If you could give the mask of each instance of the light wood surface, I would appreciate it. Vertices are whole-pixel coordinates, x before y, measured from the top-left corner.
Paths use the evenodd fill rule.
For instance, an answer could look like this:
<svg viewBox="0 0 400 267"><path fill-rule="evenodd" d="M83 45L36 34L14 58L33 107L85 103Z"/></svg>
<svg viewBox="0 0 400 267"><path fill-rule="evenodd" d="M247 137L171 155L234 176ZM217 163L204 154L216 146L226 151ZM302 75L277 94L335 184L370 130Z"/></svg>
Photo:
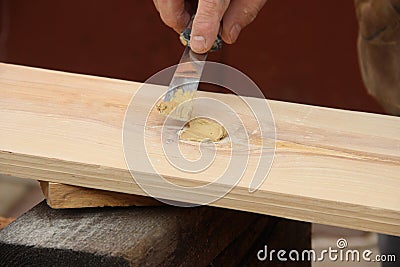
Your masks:
<svg viewBox="0 0 400 267"><path fill-rule="evenodd" d="M98 207L112 207L135 206L159 206L163 204L155 199L150 197L128 194L109 191L76 186L44 181L40 181L40 185L43 193L46 199L47 204L52 208L56 209L71 208Z"/></svg>
<svg viewBox="0 0 400 267"><path fill-rule="evenodd" d="M400 235L400 118L388 116L316 107L268 100L275 119L277 139L274 161L267 179L255 193L249 193L248 186L264 142L254 133L256 124L249 116L243 103L233 96L210 93L198 94L229 103L244 121L252 149L244 152L249 158L244 176L232 191L211 205L351 228ZM131 97L139 89L139 83L0 64L0 172L26 178L56 182L106 190L142 195L146 195L133 180L125 164L122 142L122 126L125 112ZM156 169L172 182L192 186L202 185L214 179L229 161L228 143L217 144L217 154L216 163L201 174L190 174L179 171L168 164L160 147L160 131L164 118L154 111L150 115L146 136L149 147L150 159L159 162ZM141 173L148 181L148 185L156 190L158 197L196 203L201 196L184 194L186 189L171 191L161 187L155 182L153 173ZM164 92L166 87L152 86L136 108L138 114L149 111L148 99ZM198 151L196 144L182 143L181 150L185 153ZM248 101L260 106L265 100L249 98ZM142 159L138 158L138 172ZM211 195L220 192L216 191L206 192Z"/></svg>

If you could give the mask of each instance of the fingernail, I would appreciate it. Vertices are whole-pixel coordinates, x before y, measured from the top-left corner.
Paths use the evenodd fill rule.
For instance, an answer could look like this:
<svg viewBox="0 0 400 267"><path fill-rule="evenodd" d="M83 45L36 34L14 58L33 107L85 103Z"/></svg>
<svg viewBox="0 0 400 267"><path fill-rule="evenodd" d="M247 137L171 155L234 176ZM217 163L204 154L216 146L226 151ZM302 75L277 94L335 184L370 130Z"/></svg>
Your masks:
<svg viewBox="0 0 400 267"><path fill-rule="evenodd" d="M241 29L241 28L238 24L234 24L230 32L230 39L233 44L237 39L240 33Z"/></svg>
<svg viewBox="0 0 400 267"><path fill-rule="evenodd" d="M206 48L206 42L204 37L202 36L193 36L191 39L190 45L193 50L193 51L198 52L204 52Z"/></svg>

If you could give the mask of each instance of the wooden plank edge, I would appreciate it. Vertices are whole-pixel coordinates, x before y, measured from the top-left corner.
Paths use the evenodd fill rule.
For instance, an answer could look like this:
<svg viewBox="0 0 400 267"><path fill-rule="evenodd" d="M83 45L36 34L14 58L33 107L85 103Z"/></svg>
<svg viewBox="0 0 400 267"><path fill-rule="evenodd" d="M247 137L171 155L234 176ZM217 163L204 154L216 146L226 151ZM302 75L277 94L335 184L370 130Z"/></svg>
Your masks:
<svg viewBox="0 0 400 267"><path fill-rule="evenodd" d="M95 189L78 186L46 181L39 181L43 193L49 206L54 209L77 208L100 207L116 207L139 206L159 206L164 204L151 197L109 191L105 190Z"/></svg>

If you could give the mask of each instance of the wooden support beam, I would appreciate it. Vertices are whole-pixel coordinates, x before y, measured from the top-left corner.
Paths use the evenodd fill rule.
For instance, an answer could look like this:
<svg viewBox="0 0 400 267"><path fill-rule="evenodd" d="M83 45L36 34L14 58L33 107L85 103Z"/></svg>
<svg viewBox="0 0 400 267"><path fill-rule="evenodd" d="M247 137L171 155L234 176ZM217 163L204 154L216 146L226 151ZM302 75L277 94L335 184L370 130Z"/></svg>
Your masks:
<svg viewBox="0 0 400 267"><path fill-rule="evenodd" d="M277 137L274 161L268 177L259 189L252 194L247 189L252 177L251 172L257 166L258 154L263 149L261 139L252 137L256 125L243 107L242 102L233 96L202 92L198 95L217 99L237 108L237 112L244 122L253 149L242 154L250 154L246 171L240 182L228 194L210 205L248 211L306 221L391 234L400 235L400 148L400 118L388 116L332 109L273 101L268 101L275 119ZM142 195L146 195L133 180L125 162L121 135L124 116L131 97L136 93L141 84L137 83L9 65L0 63L0 172L26 178L63 183L111 191ZM161 160L157 167L173 182L190 186L202 185L216 178L215 170L221 170L229 160L229 155L226 151L227 144L217 144L217 163L200 175L180 172L168 164L161 148L160 130L165 118L153 111L150 115L150 127L146 128L151 160ZM161 187L154 183L154 174L142 173L159 197L188 202L197 202L199 196ZM150 86L136 108L138 114L149 111L149 98L156 96L161 96L166 87ZM197 151L197 144L181 143L182 151ZM252 103L262 106L264 99L247 98ZM138 157L138 169L142 159ZM232 136L241 141L240 136ZM206 192L213 195L214 191Z"/></svg>
<svg viewBox="0 0 400 267"><path fill-rule="evenodd" d="M151 207L103 208L52 210L45 203L41 203L0 232L0 265L11 266L31 265L38 266L199 266L206 266L212 262L219 263L224 266L243 266L240 262L257 262L256 252L266 244L270 244L277 248L298 248L311 249L310 224L244 212L208 207L185 208L169 207ZM276 262L268 266L282 266L282 262ZM310 262L300 262L301 266L311 266ZM258 266L256 263L247 266Z"/></svg>
<svg viewBox="0 0 400 267"><path fill-rule="evenodd" d="M0 230L4 228L14 221L16 219L14 218L5 218L0 216Z"/></svg>
<svg viewBox="0 0 400 267"><path fill-rule="evenodd" d="M107 207L140 206L159 206L164 204L153 198L144 196L128 194L96 189L82 187L51 182L40 181L40 185L43 193L46 199L47 204L52 208L56 209L71 208L98 207Z"/></svg>

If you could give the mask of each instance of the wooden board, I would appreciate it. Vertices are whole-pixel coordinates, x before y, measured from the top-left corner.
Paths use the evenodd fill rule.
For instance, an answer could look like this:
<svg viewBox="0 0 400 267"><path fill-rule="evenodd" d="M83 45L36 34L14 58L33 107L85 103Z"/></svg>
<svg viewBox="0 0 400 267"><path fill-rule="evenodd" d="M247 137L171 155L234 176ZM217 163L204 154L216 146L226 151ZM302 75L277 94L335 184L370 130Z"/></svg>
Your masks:
<svg viewBox="0 0 400 267"><path fill-rule="evenodd" d="M246 171L242 179L232 191L210 205L279 216L294 219L391 234L400 235L400 140L400 118L388 116L347 111L273 101L268 101L275 119L277 137L275 157L271 171L259 190L249 194L248 187L251 177ZM133 180L125 164L121 134L124 115L131 97L139 89L139 83L0 64L0 172L26 178L57 182L93 188L142 195L146 195ZM194 186L201 185L216 178L213 172L229 160L222 145L216 145L221 155L216 168L210 168L202 175L182 174L167 164L160 148L160 131L164 118L153 112L151 116L148 141L155 145L151 151L151 159L160 160L161 173L166 174L172 182ZM142 173L157 192L157 196L187 202L196 202L199 196L183 194L177 191L170 191L155 184L151 174ZM253 121L247 119L240 101L232 96L209 93L199 94L226 102L238 107L237 113L243 117L250 137L254 129ZM247 167L252 169L257 163L257 152L263 149L260 145L260 139L250 139L254 149L244 152L251 154ZM154 85L147 92L147 96L162 95L166 88ZM147 111L145 96L136 108L138 113ZM197 145L183 143L182 151L196 151ZM262 104L265 100L250 98L251 103Z"/></svg>
<svg viewBox="0 0 400 267"><path fill-rule="evenodd" d="M150 197L135 195L121 193L103 190L82 187L51 182L40 181L40 186L45 197L47 203L50 207L55 209L72 208L102 207L112 207L135 206L159 206L164 204Z"/></svg>
<svg viewBox="0 0 400 267"><path fill-rule="evenodd" d="M208 207L200 207L187 209L174 207L140 207L118 208L100 208L65 210L54 210L48 207L45 203L41 203L18 219L6 229L0 232L0 256L3 265L10 266L32 265L39 266L77 266L206 266L233 242L243 234L250 238L252 233L247 231L251 227L258 237L266 230L282 232L282 227L275 227L279 223L285 225L291 230L284 233L285 237L282 246L294 245L310 249L310 224L244 212ZM262 237L265 241L276 242L272 235ZM242 248L250 247L255 240L249 240ZM299 234L301 238L294 239L294 229ZM243 254L234 259L240 260ZM255 254L249 256L254 258Z"/></svg>
<svg viewBox="0 0 400 267"><path fill-rule="evenodd" d="M296 249L300 251L311 248L311 224L274 217L210 207L183 208L171 207L146 207L100 208L65 210L54 210L41 203L23 215L7 228L0 232L0 250L1 266L151 266L265 266L266 261L257 261L257 252L267 244L272 249ZM268 261L268 266L294 266L290 261L285 265L275 257L272 261ZM296 262L296 266L311 266L311 261Z"/></svg>
<svg viewBox="0 0 400 267"><path fill-rule="evenodd" d="M14 218L5 218L0 216L0 230L1 230L6 227L16 219Z"/></svg>

